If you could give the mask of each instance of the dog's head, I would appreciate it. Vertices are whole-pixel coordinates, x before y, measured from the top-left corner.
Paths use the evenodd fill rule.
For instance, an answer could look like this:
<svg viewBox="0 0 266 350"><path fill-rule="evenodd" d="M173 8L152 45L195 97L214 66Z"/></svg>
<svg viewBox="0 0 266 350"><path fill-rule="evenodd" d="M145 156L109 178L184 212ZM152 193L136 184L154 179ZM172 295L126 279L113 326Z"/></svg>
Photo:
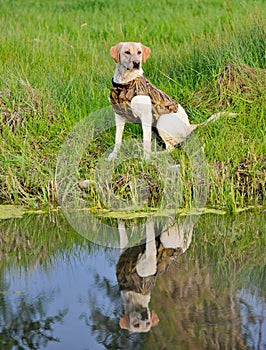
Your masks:
<svg viewBox="0 0 266 350"><path fill-rule="evenodd" d="M126 314L120 318L120 327L123 329L127 329L131 332L139 332L137 333L145 332L149 332L152 326L158 325L159 319L155 311L150 312L149 308L144 307L138 310L133 310L128 314Z"/></svg>
<svg viewBox="0 0 266 350"><path fill-rule="evenodd" d="M122 66L128 70L140 70L142 62L146 62L150 54L150 49L146 46L140 43L132 42L123 42L111 47L110 52L110 53L112 57L116 63L120 63Z"/></svg>

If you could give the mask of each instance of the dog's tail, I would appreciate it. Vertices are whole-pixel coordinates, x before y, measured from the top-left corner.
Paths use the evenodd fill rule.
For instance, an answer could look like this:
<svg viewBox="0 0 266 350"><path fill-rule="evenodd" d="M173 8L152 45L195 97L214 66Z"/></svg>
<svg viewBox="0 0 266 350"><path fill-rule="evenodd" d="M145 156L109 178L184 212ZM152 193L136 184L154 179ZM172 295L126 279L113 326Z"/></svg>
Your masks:
<svg viewBox="0 0 266 350"><path fill-rule="evenodd" d="M197 125L200 126L204 126L208 124L209 122L214 121L218 119L223 116L235 116L239 115L238 113L226 112L219 112L215 114L214 114L211 116L204 122L200 124Z"/></svg>

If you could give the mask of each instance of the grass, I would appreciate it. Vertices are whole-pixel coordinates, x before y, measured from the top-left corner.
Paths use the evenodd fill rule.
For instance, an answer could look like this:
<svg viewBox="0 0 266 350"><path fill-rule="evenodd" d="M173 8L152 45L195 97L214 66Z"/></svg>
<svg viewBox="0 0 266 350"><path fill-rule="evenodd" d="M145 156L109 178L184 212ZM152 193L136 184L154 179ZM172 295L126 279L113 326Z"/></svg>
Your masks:
<svg viewBox="0 0 266 350"><path fill-rule="evenodd" d="M0 62L0 204L21 204L33 207L41 207L51 203L57 206L55 171L58 155L65 139L75 125L92 113L109 105L108 98L114 64L109 54L109 47L117 42L131 40L143 42L151 48L151 56L144 67L146 76L155 84L177 100L186 108L193 123L203 122L211 114L220 110L237 112L239 117L225 117L194 132L202 146L208 163L209 177L208 206L235 211L237 207L265 205L265 98L265 21L266 7L264 1L189 1L128 1L123 4L117 0L105 1L24 1L0 2L1 23ZM113 175L113 187L121 198L134 199L140 175L145 177L154 194L149 205L155 206L160 204L157 197L161 190L160 179L154 179L143 165L132 159L132 167L140 169L134 174L127 168L128 163ZM114 142L114 127L97 139L82 156L79 167L79 179L94 179L97 160ZM183 200L181 206L190 207L193 194L193 185L186 155L182 148L177 148L172 154L174 161L184 164L183 173ZM89 206L104 207L92 184L85 194ZM126 125L125 138L141 138L141 128L137 125ZM226 70L228 66L234 69L234 81L227 80Z"/></svg>

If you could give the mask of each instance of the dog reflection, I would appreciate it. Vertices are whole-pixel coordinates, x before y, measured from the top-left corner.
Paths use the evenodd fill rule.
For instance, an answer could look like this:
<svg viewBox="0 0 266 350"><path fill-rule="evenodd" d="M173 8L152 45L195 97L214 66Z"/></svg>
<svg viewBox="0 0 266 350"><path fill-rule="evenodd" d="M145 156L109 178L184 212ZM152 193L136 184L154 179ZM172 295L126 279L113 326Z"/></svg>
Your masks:
<svg viewBox="0 0 266 350"><path fill-rule="evenodd" d="M121 251L120 257L116 267L116 274L124 306L124 310L125 314L120 318L120 328L127 329L131 332L148 332L154 326L158 324L159 319L155 311L150 311L149 304L151 297L151 292L155 284L158 277L165 272L176 258L187 250L191 242L194 223L185 219L183 225L181 221L176 221L160 232L155 232L155 226L153 222L146 223L146 240L141 244L127 249L128 239L124 222L119 223L119 228Z"/></svg>

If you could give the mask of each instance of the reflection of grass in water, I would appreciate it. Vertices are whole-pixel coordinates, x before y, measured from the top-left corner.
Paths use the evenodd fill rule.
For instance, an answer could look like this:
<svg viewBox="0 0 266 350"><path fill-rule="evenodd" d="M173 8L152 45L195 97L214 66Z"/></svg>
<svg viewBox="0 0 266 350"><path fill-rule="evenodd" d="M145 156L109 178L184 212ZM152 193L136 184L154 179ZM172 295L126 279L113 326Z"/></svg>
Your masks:
<svg viewBox="0 0 266 350"><path fill-rule="evenodd" d="M208 214L201 215L194 229L194 240L190 247L186 261L193 263L196 259L200 264L213 265L222 274L226 274L232 265L237 269L239 274L257 280L256 284L262 282L262 274L266 259L265 252L266 239L265 232L265 219L263 214L257 215L249 213L242 213L235 216L231 216ZM98 250L98 245L92 245L75 232L60 213L54 212L47 215L37 215L31 214L19 219L0 220L1 259L1 265L8 266L34 267L36 265L49 266L57 255L68 256L79 253L82 249L86 249L89 255L92 248ZM138 225L144 225L146 220L145 212L138 217L130 215L125 216L125 224L129 232L134 232L134 226L137 234ZM106 225L105 239L110 241L112 237L108 236L108 226L117 227L117 221L124 218L114 211L111 218L108 213L97 219ZM159 222L164 226L168 221L166 215L165 219L159 218ZM253 267L262 273L252 274ZM91 227L92 235L95 228ZM155 216L153 221L157 222ZM117 236L112 238L117 239Z"/></svg>
<svg viewBox="0 0 266 350"><path fill-rule="evenodd" d="M0 265L2 268L9 267L17 268L21 267L31 269L40 266L45 267L49 267L58 256L67 257L73 254L78 255L82 248L90 251L90 243L84 240L70 228L65 219L60 215L56 213L52 213L49 215L38 215L34 214L30 215L26 215L22 218L5 220L0 221L0 240L1 244L0 257Z"/></svg>
<svg viewBox="0 0 266 350"><path fill-rule="evenodd" d="M239 206L252 205L264 202L262 190L265 184L263 163L265 151L264 133L265 88L263 84L263 71L258 69L265 68L265 36L264 29L265 7L263 1L256 2L232 0L217 5L216 1L203 2L189 0L185 2L171 3L144 1L131 3L126 6L116 1L102 2L90 1L46 2L44 6L38 2L27 1L19 2L1 2L2 19L0 27L4 43L0 53L1 64L0 71L1 80L0 93L0 131L3 138L0 147L0 181L1 201L7 203L25 204L33 206L56 201L56 185L54 179L54 171L58 153L65 138L77 121L91 113L108 105L108 98L114 64L109 55L109 47L116 42L136 38L152 48L151 55L145 66L145 73L153 83L173 97L187 109L191 120L196 123L206 120L209 115L221 108L239 113L237 118L223 118L219 121L196 131L202 143L211 168L211 191L208 204L212 206L226 207L232 211ZM101 150L109 148L114 142L114 129L97 139L84 156L80 168L81 180L93 175L95 162ZM241 79L227 89L217 89L217 84L229 62L233 62ZM126 130L125 137L141 136L141 129L131 125ZM245 66L256 68L250 76L242 74ZM92 206L99 205L92 188L90 201ZM163 11L168 21L158 23L158 19ZM142 14L132 17L131 12ZM178 159L178 151L172 153ZM15 11L18 16L10 16Z"/></svg>
<svg viewBox="0 0 266 350"><path fill-rule="evenodd" d="M58 324L62 324L66 315L68 312L67 308L59 310L55 307L47 313L48 306L55 297L53 289L49 291L33 297L18 290L16 291L10 290L9 279L13 279L17 272L32 272L36 269L50 270L58 258L63 258L67 261L68 257L74 254L78 255L82 248L90 250L90 246L72 231L64 220L58 214L52 215L26 215L21 218L10 219L6 220L0 220L0 307L0 339L1 349L21 348L34 349L46 348L49 343L60 341L54 334L54 330ZM23 273L23 278L27 275Z"/></svg>
<svg viewBox="0 0 266 350"><path fill-rule="evenodd" d="M206 264L206 257L218 273L217 284L220 280L220 287L224 286L228 283L232 283L236 277L239 284L235 286L241 288L242 284L251 290L253 284L262 287L265 282L265 272L266 256L265 252L266 240L265 228L266 218L264 214L243 213L236 216L216 216L214 220L204 216L198 222L198 232L194 237L197 243L191 247L194 252L191 253L196 255L198 261ZM232 275L236 274L232 279Z"/></svg>
<svg viewBox="0 0 266 350"><path fill-rule="evenodd" d="M266 261L265 248L266 244L265 225L265 217L246 213L234 217L224 216L202 215L194 230L193 242L187 252L178 258L174 265L158 281L152 295L151 307L157 312L163 323L164 327L158 327L155 333L150 334L151 340L148 349L156 348L156 344L169 344L169 338L174 348L186 348L198 350L209 348L214 349L220 348L231 349L233 343L235 349L245 349L250 348L247 344L257 345L255 335L262 331L259 321L260 315L258 309L249 304L249 300L243 298L240 292L249 293L261 299L261 304L265 298L265 267ZM243 312L250 316L244 321ZM257 329L254 334L255 324Z"/></svg>
<svg viewBox="0 0 266 350"><path fill-rule="evenodd" d="M231 348L232 340L238 349L246 349L241 330L239 326L240 318L240 307L246 307L237 293L242 288L265 298L265 265L266 261L265 252L266 239L265 232L265 218L262 214L242 213L235 216L207 214L202 215L194 228L193 240L187 252L179 257L166 273L158 279L151 297L151 308L157 312L161 320L158 327L149 334L149 345L145 345L145 349L157 349L159 344L167 344L167 348L171 349L171 343L175 344L173 350L181 342L196 350L210 348L216 348L218 343L221 348ZM93 254L97 248L97 244L93 246L73 231L62 217L56 213L48 215L27 215L20 219L13 219L0 222L1 257L0 272L4 272L5 268L32 269L39 267L50 269L58 257L64 257L66 262L71 255L76 254L85 249L89 254ZM110 323L110 317L101 318L101 326L105 326L105 322ZM107 298L113 293L114 288L106 288ZM107 217L105 222L111 225L116 223ZM125 226L129 226L133 221L129 220ZM56 317L56 321L60 320L60 315ZM102 316L97 308L98 316ZM140 219L145 223L145 218ZM141 220L136 219L136 224Z"/></svg>

